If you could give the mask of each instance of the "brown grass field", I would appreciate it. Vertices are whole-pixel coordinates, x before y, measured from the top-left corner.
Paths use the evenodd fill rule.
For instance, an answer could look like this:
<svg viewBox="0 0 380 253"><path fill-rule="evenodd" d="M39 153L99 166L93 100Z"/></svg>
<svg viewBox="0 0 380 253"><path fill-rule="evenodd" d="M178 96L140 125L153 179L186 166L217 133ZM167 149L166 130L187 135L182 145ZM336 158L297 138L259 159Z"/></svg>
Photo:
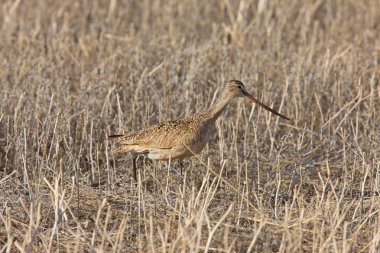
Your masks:
<svg viewBox="0 0 380 253"><path fill-rule="evenodd" d="M380 1L308 0L201 1L95 0L73 1L1 0L0 8L0 252L374 252L380 251ZM139 179L137 185L133 182L130 155L114 157L108 135L131 132L159 122L178 118L208 108L229 79L240 79L255 97L294 120L288 122L242 99L233 101L217 122L218 130L200 156L183 161L183 170L178 162L158 162L139 157Z"/></svg>

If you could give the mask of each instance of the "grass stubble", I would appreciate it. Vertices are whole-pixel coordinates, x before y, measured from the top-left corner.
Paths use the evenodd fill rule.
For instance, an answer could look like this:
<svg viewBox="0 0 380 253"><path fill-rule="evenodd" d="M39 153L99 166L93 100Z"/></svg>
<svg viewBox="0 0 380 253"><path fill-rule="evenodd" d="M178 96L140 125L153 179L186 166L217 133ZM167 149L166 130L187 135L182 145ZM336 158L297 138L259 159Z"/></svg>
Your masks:
<svg viewBox="0 0 380 253"><path fill-rule="evenodd" d="M380 52L380 2L376 0L362 1L228 1L50 1L36 1L6 0L1 2L0 23L0 252L80 251L111 252L380 252L379 194L380 174L380 102L379 74ZM231 104L218 122L218 131L200 156L185 161L182 175L178 163L152 162L140 157L138 185L134 184L131 177L131 161L127 155L123 158L113 157L107 135L111 133L130 132L158 122L176 118L207 108L228 79L241 79L252 94L293 119L290 124L243 100Z"/></svg>

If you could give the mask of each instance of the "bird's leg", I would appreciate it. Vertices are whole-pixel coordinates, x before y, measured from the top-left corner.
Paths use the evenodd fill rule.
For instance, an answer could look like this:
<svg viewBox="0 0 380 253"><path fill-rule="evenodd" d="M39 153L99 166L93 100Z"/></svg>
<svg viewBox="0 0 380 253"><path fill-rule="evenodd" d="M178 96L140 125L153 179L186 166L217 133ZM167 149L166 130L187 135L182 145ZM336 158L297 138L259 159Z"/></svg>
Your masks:
<svg viewBox="0 0 380 253"><path fill-rule="evenodd" d="M182 179L181 182L181 186L184 186L187 174L186 176L186 170L185 173L185 177L183 174L183 170L184 164L183 160L180 160L179 162L180 170L180 174Z"/></svg>
<svg viewBox="0 0 380 253"><path fill-rule="evenodd" d="M184 165L183 167L183 161L181 160L179 161L180 169L180 175L183 176L183 169Z"/></svg>
<svg viewBox="0 0 380 253"><path fill-rule="evenodd" d="M138 157L137 155L133 155L132 159L133 161L133 177L135 181L136 183L137 181L137 170L136 161Z"/></svg>

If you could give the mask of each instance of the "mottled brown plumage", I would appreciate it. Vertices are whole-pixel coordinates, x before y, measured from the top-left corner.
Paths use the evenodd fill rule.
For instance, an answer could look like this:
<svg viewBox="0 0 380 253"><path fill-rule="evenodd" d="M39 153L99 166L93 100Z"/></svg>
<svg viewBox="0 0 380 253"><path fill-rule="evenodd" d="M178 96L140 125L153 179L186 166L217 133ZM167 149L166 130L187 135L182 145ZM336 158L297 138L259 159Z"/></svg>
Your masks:
<svg viewBox="0 0 380 253"><path fill-rule="evenodd" d="M285 119L290 120L284 116L258 101L247 92L242 82L236 80L232 80L227 83L220 97L214 105L206 111L194 114L178 120L157 124L131 134L123 135L113 135L108 137L117 141L117 148L113 151L116 153L130 152L133 156L133 175L136 181L136 166L135 161L137 155L142 154L147 155L148 158L160 160L177 159L183 159L200 153L207 143L212 133L215 133L215 122L228 104L235 98L240 97L246 97L264 108Z"/></svg>

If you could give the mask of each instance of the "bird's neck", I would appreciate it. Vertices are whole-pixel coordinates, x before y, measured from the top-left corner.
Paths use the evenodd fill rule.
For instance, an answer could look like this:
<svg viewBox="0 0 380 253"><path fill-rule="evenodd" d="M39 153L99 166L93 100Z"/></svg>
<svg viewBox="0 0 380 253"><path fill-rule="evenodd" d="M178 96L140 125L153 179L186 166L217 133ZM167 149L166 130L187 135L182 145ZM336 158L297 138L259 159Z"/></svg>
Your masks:
<svg viewBox="0 0 380 253"><path fill-rule="evenodd" d="M221 114L226 107L231 101L234 98L225 92L223 92L220 98L216 101L214 105L212 105L208 111L210 116L213 120L216 120Z"/></svg>

